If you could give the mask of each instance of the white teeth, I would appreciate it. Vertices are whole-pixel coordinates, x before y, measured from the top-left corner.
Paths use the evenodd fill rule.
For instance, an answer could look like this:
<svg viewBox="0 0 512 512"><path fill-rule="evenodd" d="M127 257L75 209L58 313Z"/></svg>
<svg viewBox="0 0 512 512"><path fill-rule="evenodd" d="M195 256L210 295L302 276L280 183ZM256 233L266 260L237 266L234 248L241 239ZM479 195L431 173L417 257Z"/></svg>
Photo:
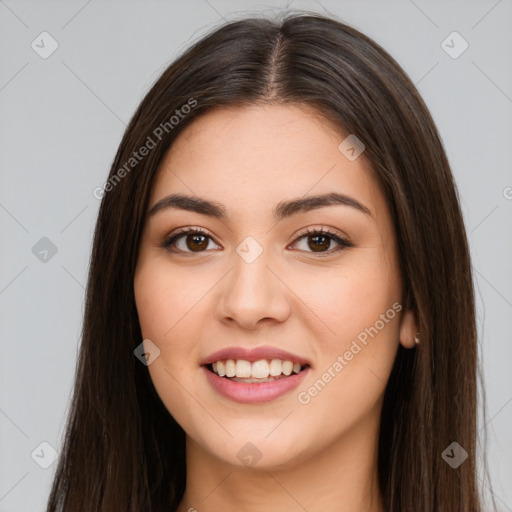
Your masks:
<svg viewBox="0 0 512 512"><path fill-rule="evenodd" d="M212 368L215 373L222 377L226 377L238 379L267 379L270 377L278 377L282 375L289 376L293 373L298 374L301 370L303 366L299 363L294 363L288 359L284 361L277 359L267 360L263 359L253 362L241 359L236 360L232 359L228 359L224 361L219 361L212 363Z"/></svg>
<svg viewBox="0 0 512 512"><path fill-rule="evenodd" d="M226 376L229 377L235 377L236 373L236 368L235 361L232 359L228 359L225 364L225 368Z"/></svg>
<svg viewBox="0 0 512 512"><path fill-rule="evenodd" d="M265 360L260 360L253 363L252 366L251 376L254 378L267 378L269 375L270 370L268 362Z"/></svg>
<svg viewBox="0 0 512 512"><path fill-rule="evenodd" d="M275 359L274 358L271 362L270 367L270 375L273 376L277 376L281 374L282 372L282 364L281 360Z"/></svg>
<svg viewBox="0 0 512 512"><path fill-rule="evenodd" d="M249 361L243 360L237 360L236 365L236 377L241 378L250 378L251 376L251 364Z"/></svg>
<svg viewBox="0 0 512 512"><path fill-rule="evenodd" d="M293 369L293 362L291 361L284 361L282 365L282 370L285 375L288 376L292 373Z"/></svg>

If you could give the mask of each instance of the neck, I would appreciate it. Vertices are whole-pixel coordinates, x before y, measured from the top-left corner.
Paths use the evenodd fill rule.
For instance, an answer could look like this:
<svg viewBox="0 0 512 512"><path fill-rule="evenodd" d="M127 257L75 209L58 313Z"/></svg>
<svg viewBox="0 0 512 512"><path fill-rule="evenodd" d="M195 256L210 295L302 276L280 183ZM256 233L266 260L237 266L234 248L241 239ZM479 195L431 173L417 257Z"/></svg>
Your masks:
<svg viewBox="0 0 512 512"><path fill-rule="evenodd" d="M259 512L264 509L280 512L293 510L351 512L384 512L379 486L377 466L378 433L379 429L378 418L372 417L363 426L361 422L340 438L312 456L301 454L302 460L284 469L232 466L212 455L187 436L187 481L185 493L177 512L211 512L221 510L225 512Z"/></svg>

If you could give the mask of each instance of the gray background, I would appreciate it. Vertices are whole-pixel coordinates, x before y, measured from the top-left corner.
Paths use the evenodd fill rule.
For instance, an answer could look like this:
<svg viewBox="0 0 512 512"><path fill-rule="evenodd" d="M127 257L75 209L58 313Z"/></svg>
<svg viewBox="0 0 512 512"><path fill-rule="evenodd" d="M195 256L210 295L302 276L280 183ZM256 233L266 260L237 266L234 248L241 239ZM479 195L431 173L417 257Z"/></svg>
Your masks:
<svg viewBox="0 0 512 512"><path fill-rule="evenodd" d="M71 1L65 2L0 0L0 224L2 232L0 271L1 350L0 367L0 511L43 511L56 463L51 465L51 449L43 441L59 450L72 385L83 311L84 293L93 230L99 205L92 191L103 184L129 118L151 84L182 49L220 22L283 7L333 13L377 41L399 62L414 81L432 113L446 147L460 193L473 259L482 360L486 385L488 446L482 446L488 457L498 510L512 511L512 465L512 383L510 366L512 358L512 155L512 0L458 2L416 0L384 1L239 2L222 0L170 1ZM34 40L39 52L51 50L49 36L38 36L46 30L60 46L45 59L30 46ZM470 46L455 59L444 50L459 52L464 41L451 38L441 44L455 30ZM58 250L42 254L49 241L38 242L45 236Z"/></svg>

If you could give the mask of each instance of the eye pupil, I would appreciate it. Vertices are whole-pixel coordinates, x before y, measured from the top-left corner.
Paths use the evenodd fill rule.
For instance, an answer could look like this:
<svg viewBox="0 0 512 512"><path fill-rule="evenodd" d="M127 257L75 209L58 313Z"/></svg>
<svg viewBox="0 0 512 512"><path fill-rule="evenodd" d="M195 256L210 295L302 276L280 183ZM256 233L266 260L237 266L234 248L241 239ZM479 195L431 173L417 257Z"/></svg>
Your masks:
<svg viewBox="0 0 512 512"><path fill-rule="evenodd" d="M188 235L186 238L187 242L187 246L190 250L198 252L203 249L204 249L208 246L208 242L206 241L207 237L204 235L196 234L192 234L194 235ZM199 251L195 251L198 247L197 245L195 246L188 243L191 238L195 241L192 243L196 243L199 238L203 238L203 242L199 247Z"/></svg>
<svg viewBox="0 0 512 512"><path fill-rule="evenodd" d="M312 244L308 244L310 248L311 248L315 251L317 251L317 249L328 249L330 242L330 238L323 235L318 235L314 236L311 236L310 239L315 241L313 245ZM318 240L323 238L324 242L323 244L318 244ZM327 244L325 244L325 241L327 241Z"/></svg>

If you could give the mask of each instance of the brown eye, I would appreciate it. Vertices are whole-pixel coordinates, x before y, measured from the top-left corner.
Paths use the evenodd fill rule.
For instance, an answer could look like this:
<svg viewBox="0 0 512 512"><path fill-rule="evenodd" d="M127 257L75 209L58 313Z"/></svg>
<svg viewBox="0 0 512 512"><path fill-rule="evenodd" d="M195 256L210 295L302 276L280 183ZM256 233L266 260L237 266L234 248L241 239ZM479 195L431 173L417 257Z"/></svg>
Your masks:
<svg viewBox="0 0 512 512"><path fill-rule="evenodd" d="M307 231L299 237L295 243L307 238L307 248L311 250L306 252L316 253L320 255L329 255L331 254L352 246L350 243L337 235L323 229L316 229ZM332 250L328 250L332 241L339 245Z"/></svg>
<svg viewBox="0 0 512 512"><path fill-rule="evenodd" d="M211 237L204 231L197 229L185 229L176 234L173 235L164 241L161 246L172 252L186 252L184 253L204 252L208 247ZM182 238L185 243L182 243Z"/></svg>
<svg viewBox="0 0 512 512"><path fill-rule="evenodd" d="M200 251L207 248L209 242L205 241L208 237L204 235L192 234L188 235L185 235L186 245L190 250L195 251L197 250Z"/></svg>
<svg viewBox="0 0 512 512"><path fill-rule="evenodd" d="M316 235L314 236L308 236L307 238L312 241L312 243L308 243L308 247L309 247L314 251L320 250L320 251L328 249L332 240L332 238L322 235Z"/></svg>

